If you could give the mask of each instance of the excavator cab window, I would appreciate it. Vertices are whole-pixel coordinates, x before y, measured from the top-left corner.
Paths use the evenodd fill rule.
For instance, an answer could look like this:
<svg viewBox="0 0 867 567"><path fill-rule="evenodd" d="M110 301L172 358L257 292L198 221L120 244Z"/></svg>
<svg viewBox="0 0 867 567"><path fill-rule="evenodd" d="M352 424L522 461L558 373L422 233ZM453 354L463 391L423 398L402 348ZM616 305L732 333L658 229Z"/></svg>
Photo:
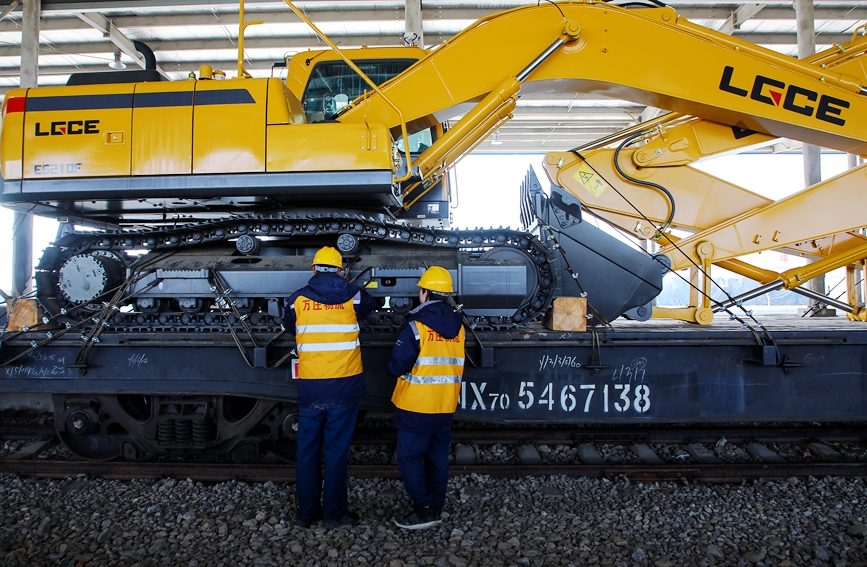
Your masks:
<svg viewBox="0 0 867 567"><path fill-rule="evenodd" d="M428 149L435 140L434 127L431 127L409 135L408 139L411 154L419 154ZM403 142L403 138L398 138L397 142L398 150L402 152L404 151Z"/></svg>
<svg viewBox="0 0 867 567"><path fill-rule="evenodd" d="M316 64L310 75L302 101L309 124L316 121L334 119L338 112L352 100L370 90L370 86L343 61L324 61ZM384 60L353 61L377 86L402 72L415 63L416 59L390 59Z"/></svg>

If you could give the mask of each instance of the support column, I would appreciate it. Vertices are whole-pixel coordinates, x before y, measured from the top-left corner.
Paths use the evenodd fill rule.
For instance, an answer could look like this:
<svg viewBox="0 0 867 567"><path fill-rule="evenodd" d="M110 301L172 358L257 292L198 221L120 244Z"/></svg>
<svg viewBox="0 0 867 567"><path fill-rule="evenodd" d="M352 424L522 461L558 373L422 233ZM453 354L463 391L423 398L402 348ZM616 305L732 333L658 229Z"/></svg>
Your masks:
<svg viewBox="0 0 867 567"><path fill-rule="evenodd" d="M794 0L796 15L798 54L799 58L803 59L815 54L815 29L813 0ZM805 187L809 187L821 181L821 147L810 144L803 144L803 162ZM805 285L811 290L818 293L825 294L825 278L823 274L811 280ZM813 309L817 302L810 299L810 305ZM822 313L816 312L814 316Z"/></svg>
<svg viewBox="0 0 867 567"><path fill-rule="evenodd" d="M12 238L13 252L12 256L13 280L13 295L17 297L33 291L33 220L31 215L17 212L13 216L13 234ZM23 0L22 5L23 12L22 25L21 64L20 87L25 88L37 87L39 36L40 28L41 0Z"/></svg>
<svg viewBox="0 0 867 567"><path fill-rule="evenodd" d="M865 260L857 262L858 268L847 267L847 283L849 294L849 302L853 305L863 306L867 297L867 280L865 280ZM853 169L861 165L862 161L858 155L849 153L847 156L847 169ZM861 228L858 232L865 235L865 230ZM851 271L852 276L850 281L849 274Z"/></svg>
<svg viewBox="0 0 867 567"><path fill-rule="evenodd" d="M405 26L404 41L407 46L413 46L424 47L422 7L421 0L406 0L405 5Z"/></svg>

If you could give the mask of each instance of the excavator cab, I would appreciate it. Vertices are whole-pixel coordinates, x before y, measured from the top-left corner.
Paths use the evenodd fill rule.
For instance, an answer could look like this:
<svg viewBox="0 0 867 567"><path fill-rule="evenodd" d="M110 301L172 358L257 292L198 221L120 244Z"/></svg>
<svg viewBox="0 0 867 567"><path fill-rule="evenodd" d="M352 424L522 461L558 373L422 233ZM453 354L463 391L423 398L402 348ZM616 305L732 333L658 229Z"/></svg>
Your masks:
<svg viewBox="0 0 867 567"><path fill-rule="evenodd" d="M359 104L365 95L370 94L371 88L338 54L330 50L304 52L290 57L287 61L288 75L286 83L292 93L301 101L307 124L338 123L340 112L352 104ZM384 85L408 69L428 53L424 49L413 47L378 48L344 49L344 54L369 78L377 85ZM422 195L405 203L403 208L395 208L394 215L417 226L449 228L449 181L447 176L441 179ZM445 125L430 119L425 121L417 121L412 125L407 139L410 157L414 159L430 147L445 131ZM402 156L405 152L404 141L400 135L393 131L392 135L396 138L396 149Z"/></svg>
<svg viewBox="0 0 867 567"><path fill-rule="evenodd" d="M342 109L351 101L371 90L368 84L341 59L313 62L301 100L308 123L313 123L325 120L334 120ZM383 83L409 68L418 59L408 58L389 58L384 59L360 60L354 62L371 80L378 84Z"/></svg>
<svg viewBox="0 0 867 567"><path fill-rule="evenodd" d="M308 124L336 118L338 113L349 103L371 91L371 87L336 53L330 50L317 50L304 52L287 57L286 65L288 69L286 84L295 96L301 101ZM410 67L427 54L425 50L413 47L374 48L348 49L342 51L361 71L377 85L382 85Z"/></svg>

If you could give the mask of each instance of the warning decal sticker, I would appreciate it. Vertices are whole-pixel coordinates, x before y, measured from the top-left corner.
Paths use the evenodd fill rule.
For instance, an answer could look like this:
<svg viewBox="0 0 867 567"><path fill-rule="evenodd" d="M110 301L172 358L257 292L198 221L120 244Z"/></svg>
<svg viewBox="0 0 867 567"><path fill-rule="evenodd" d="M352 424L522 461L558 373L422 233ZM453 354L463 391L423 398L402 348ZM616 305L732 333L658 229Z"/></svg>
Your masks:
<svg viewBox="0 0 867 567"><path fill-rule="evenodd" d="M574 179L582 184L586 190L590 192L594 197L598 198L608 187L607 183L600 178L586 163L582 163L573 175Z"/></svg>

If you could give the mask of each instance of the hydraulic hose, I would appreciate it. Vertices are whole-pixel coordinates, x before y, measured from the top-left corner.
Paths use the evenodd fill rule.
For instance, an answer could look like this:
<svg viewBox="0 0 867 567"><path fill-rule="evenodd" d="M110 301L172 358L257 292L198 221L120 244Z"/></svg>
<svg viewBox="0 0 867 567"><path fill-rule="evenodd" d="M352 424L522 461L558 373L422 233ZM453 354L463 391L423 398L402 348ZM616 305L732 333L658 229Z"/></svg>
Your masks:
<svg viewBox="0 0 867 567"><path fill-rule="evenodd" d="M617 173L623 178L633 183L654 188L660 191L666 195L670 204L670 213L668 218L662 227L658 229L658 233L664 233L673 221L675 213L675 201L673 196L664 186L648 181L640 180L630 176L622 170L619 161L619 156L622 149L628 145L634 140L644 135L644 132L639 132L624 140L617 148L614 155L614 163Z"/></svg>

